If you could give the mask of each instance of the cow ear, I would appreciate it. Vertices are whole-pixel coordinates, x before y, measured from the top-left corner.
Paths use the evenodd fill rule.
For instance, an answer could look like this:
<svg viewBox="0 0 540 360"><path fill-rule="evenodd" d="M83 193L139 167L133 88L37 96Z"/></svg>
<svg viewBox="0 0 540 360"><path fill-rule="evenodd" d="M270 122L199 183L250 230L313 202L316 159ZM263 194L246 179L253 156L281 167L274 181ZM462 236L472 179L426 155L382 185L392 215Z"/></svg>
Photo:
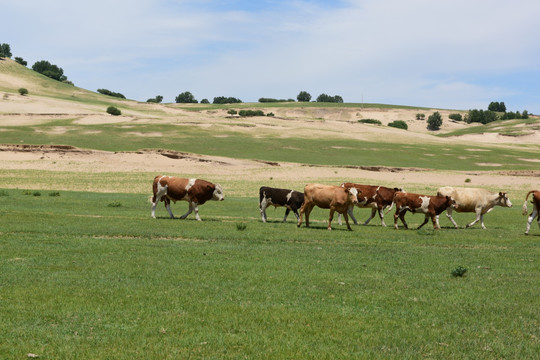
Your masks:
<svg viewBox="0 0 540 360"><path fill-rule="evenodd" d="M504 197L504 193L503 192L499 192L499 196L502 197Z"/></svg>

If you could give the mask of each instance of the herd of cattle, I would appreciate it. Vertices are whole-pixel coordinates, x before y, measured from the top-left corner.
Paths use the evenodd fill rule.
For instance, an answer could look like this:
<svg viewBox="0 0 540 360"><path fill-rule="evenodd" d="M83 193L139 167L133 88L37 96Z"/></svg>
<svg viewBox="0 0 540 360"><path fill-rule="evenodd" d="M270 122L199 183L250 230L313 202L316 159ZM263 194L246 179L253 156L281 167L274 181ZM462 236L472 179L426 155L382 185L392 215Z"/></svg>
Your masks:
<svg viewBox="0 0 540 360"><path fill-rule="evenodd" d="M315 206L330 210L327 229L331 231L331 223L336 212L338 213L338 221L341 225L341 214L345 220L348 230L352 230L349 224L349 215L355 224L359 224L353 214L354 206L371 209L371 216L364 222L366 226L378 213L382 226L387 226L384 222L384 212L388 213L395 205L394 226L398 230L398 219L400 219L404 227L408 228L405 216L407 211L425 214L425 219L418 229L425 225L431 217L434 228L439 229L439 216L443 211L457 229L458 225L452 217L453 210L460 212L471 212L476 214L476 219L465 226L470 227L480 221L482 229L486 228L483 217L496 206L512 207L512 203L505 192L493 193L484 189L444 187L439 188L436 196L409 193L400 188L396 188L348 183L344 183L339 186L316 184L305 185L304 192L263 186L259 191L259 205L262 221L267 222L266 208L270 206L287 208L282 222L285 222L291 210L296 215L298 228L302 223L305 214L306 227L309 227L309 215ZM152 215L155 219L155 210L159 201L163 201L170 217L175 218L169 206L171 201L175 202L181 200L188 201L189 209L181 218L185 218L194 211L197 220L201 220L197 208L208 200L223 201L224 197L222 186L200 179L188 179L161 175L155 177L153 184ZM522 213L527 216L527 200L532 193L533 210L528 218L525 234L529 233L532 222L536 217L540 228L540 191L532 190L526 195Z"/></svg>

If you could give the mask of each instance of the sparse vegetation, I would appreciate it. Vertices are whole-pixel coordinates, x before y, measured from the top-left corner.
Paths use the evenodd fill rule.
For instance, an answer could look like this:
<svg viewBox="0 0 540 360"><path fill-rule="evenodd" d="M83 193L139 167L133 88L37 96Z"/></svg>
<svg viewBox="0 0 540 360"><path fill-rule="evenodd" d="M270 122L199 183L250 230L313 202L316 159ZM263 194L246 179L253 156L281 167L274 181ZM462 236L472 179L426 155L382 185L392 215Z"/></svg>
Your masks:
<svg viewBox="0 0 540 360"><path fill-rule="evenodd" d="M401 129L408 130L408 126L406 122L401 120L396 120L391 122L387 125L390 127L398 128Z"/></svg>
<svg viewBox="0 0 540 360"><path fill-rule="evenodd" d="M118 116L121 115L121 111L117 108L113 106L109 106L106 111L109 114L114 116Z"/></svg>
<svg viewBox="0 0 540 360"><path fill-rule="evenodd" d="M424 120L425 118L425 114L421 113L417 113L416 116L416 120Z"/></svg>
<svg viewBox="0 0 540 360"><path fill-rule="evenodd" d="M310 102L312 97L311 94L305 91L301 91L297 96L297 101L300 102Z"/></svg>
<svg viewBox="0 0 540 360"><path fill-rule="evenodd" d="M98 89L97 92L102 94L105 95L118 98L125 99L125 97L123 94L116 92L111 91L107 89Z"/></svg>
<svg viewBox="0 0 540 360"><path fill-rule="evenodd" d="M434 113L428 117L427 124L427 128L430 130L434 131L439 130L442 125L443 122L442 117L439 112Z"/></svg>
<svg viewBox="0 0 540 360"><path fill-rule="evenodd" d="M149 103L161 103L163 99L163 96L159 95L158 94L155 98L151 98L146 101Z"/></svg>
<svg viewBox="0 0 540 360"><path fill-rule="evenodd" d="M360 123L371 124L378 125L382 125L381 121L380 120L372 119L361 119L357 121Z"/></svg>
<svg viewBox="0 0 540 360"><path fill-rule="evenodd" d="M26 61L21 57L15 57L14 60L19 64L25 66L27 66L27 61Z"/></svg>

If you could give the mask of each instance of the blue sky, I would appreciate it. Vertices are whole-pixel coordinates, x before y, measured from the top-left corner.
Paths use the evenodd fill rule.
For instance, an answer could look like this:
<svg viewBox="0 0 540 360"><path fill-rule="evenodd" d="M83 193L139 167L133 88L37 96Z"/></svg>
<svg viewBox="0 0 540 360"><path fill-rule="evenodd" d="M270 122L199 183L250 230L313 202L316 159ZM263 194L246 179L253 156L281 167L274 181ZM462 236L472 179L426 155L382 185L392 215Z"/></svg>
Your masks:
<svg viewBox="0 0 540 360"><path fill-rule="evenodd" d="M540 114L540 38L537 27L540 16L540 2L536 0L451 0L368 0L316 1L291 0L241 1L187 0L153 1L149 0L71 1L0 0L2 19L0 23L0 43L10 44L13 55L25 58L30 68L36 61L47 60L63 68L66 76L78 86L94 91L103 88L122 93L128 98L143 101L161 94L166 102L172 102L179 93L189 90L198 100L220 96L234 96L246 102L257 101L260 97L295 98L300 91L308 91L314 98L322 93L342 96L345 102L381 103L454 109L485 109L491 101L504 101L508 109Z"/></svg>

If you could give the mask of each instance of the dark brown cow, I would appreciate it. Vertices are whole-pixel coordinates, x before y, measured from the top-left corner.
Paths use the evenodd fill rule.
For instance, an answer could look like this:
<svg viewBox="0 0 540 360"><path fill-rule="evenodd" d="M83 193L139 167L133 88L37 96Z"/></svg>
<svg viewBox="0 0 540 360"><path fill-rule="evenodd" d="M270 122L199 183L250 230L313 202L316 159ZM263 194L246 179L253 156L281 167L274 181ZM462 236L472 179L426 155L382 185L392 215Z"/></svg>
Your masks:
<svg viewBox="0 0 540 360"><path fill-rule="evenodd" d="M304 193L304 202L300 210L300 216L297 225L299 228L302 223L302 216L304 212L306 216L306 227L309 227L309 216L314 206L317 206L324 209L330 209L328 225L328 230L331 230L331 223L335 212L343 214L347 225L348 230L352 230L348 221L347 209L357 203L358 190L354 187L346 188L338 186L315 184L309 184L305 186Z"/></svg>
<svg viewBox="0 0 540 360"><path fill-rule="evenodd" d="M531 201L533 205L533 209L531 213L528 218L525 234L528 235L531 225L531 224L535 217L537 217L538 224L540 228L540 191L532 190L527 193L524 204L522 209L523 211L523 215L527 215L528 212L527 207L527 202L529 195L533 195Z"/></svg>
<svg viewBox="0 0 540 360"><path fill-rule="evenodd" d="M419 212L425 214L425 221L417 228L419 229L425 225L428 221L428 218L431 217L433 223L434 229L440 229L437 215L438 215L450 207L453 207L457 209L456 202L449 196L432 196L409 193L401 192L396 192L394 198L394 202L396 209L394 216L394 225L395 229L398 229L398 217L400 218L405 228L409 229L404 217L406 212L410 211L414 213Z"/></svg>
<svg viewBox="0 0 540 360"><path fill-rule="evenodd" d="M158 202L163 201L168 212L171 218L175 218L170 208L170 201L175 202L181 200L189 201L189 211L180 217L184 220L194 209L197 221L201 221L198 211L198 205L202 205L209 200L223 201L224 197L222 189L219 184L214 184L205 180L197 179L190 179L160 175L155 177L153 184L152 211L152 217L155 218L155 210Z"/></svg>
<svg viewBox="0 0 540 360"><path fill-rule="evenodd" d="M275 188L264 186L262 186L259 190L260 199L259 204L261 216L263 222L267 221L266 209L268 206L281 207L286 207L286 211L283 220L285 222L291 210L293 211L298 221L299 217L298 211L302 205L304 200L304 194L297 191L286 189Z"/></svg>
<svg viewBox="0 0 540 360"><path fill-rule="evenodd" d="M382 186L365 185L352 183L347 182L340 185L343 187L355 187L358 191L358 202L355 206L362 208L371 208L371 216L365 221L363 225L367 225L375 216L377 211L381 220L381 225L386 227L384 220L384 209L392 205L394 194L398 191L404 191L400 188L390 188ZM348 213L355 225L359 224L353 214L354 206L348 209ZM338 214L338 221L341 225L341 214Z"/></svg>

